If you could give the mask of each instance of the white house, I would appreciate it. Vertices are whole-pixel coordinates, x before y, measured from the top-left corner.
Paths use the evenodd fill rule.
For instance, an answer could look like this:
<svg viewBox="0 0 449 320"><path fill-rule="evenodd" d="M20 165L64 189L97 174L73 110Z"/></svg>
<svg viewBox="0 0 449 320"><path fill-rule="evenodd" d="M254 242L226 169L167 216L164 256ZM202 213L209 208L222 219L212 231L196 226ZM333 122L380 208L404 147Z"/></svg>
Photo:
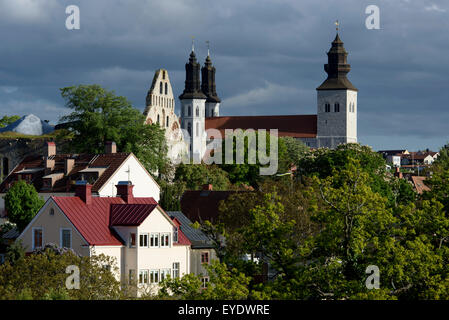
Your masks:
<svg viewBox="0 0 449 320"><path fill-rule="evenodd" d="M157 290L159 282L169 275L173 277L179 277L190 272L191 243L183 233L178 220L167 215L164 211L152 197L134 197L133 192L134 187L129 181L117 183L117 197L94 197L91 192L92 186L86 183L78 183L75 196L65 197L51 196L26 228L16 240L21 240L27 251L32 251L49 243L54 243L62 247L70 248L82 256L89 256L103 254L113 257L116 262L117 271L116 276L122 284L137 281L139 290Z"/></svg>

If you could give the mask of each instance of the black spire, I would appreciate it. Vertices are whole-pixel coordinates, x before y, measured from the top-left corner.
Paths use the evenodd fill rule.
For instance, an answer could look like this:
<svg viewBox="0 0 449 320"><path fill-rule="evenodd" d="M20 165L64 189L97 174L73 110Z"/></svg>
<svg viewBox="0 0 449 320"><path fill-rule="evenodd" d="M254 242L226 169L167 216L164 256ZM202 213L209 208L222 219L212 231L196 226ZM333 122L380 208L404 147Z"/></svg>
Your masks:
<svg viewBox="0 0 449 320"><path fill-rule="evenodd" d="M189 58L189 63L186 63L185 67L186 73L185 88L183 93L178 97L181 99L206 99L206 96L202 92L200 86L200 64L196 61L196 57L193 48Z"/></svg>
<svg viewBox="0 0 449 320"><path fill-rule="evenodd" d="M215 77L215 73L216 69L215 68L212 64L209 54L206 58L204 67L201 69L202 75L202 81L201 88L202 92L206 95L207 99L206 102L213 102L218 103L221 101L217 95L216 90Z"/></svg>
<svg viewBox="0 0 449 320"><path fill-rule="evenodd" d="M327 73L328 77L316 90L343 90L348 89L358 91L347 78L346 75L351 69L349 64L347 64L347 56L348 54L343 45L338 33L332 43L332 47L327 54L328 56L328 63L324 65L324 69Z"/></svg>

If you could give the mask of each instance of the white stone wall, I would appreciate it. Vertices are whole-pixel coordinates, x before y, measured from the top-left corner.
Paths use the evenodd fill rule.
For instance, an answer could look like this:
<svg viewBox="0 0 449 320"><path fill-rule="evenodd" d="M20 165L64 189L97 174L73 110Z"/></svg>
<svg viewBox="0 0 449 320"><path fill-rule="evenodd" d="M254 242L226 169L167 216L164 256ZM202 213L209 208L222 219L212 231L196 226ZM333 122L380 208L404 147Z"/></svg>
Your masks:
<svg viewBox="0 0 449 320"><path fill-rule="evenodd" d="M193 154L193 158L198 160L203 157L206 147L205 120L205 99L182 99L181 102L181 106L182 128L188 132L189 123L191 125L190 142L190 154ZM190 106L191 111L190 116L188 111ZM187 143L188 137L184 137ZM197 108L199 112L196 112Z"/></svg>
<svg viewBox="0 0 449 320"><path fill-rule="evenodd" d="M350 90L319 90L317 93L317 147L322 147L335 148L338 144L347 143L353 143L357 142L357 92ZM325 112L326 103L330 105L330 112ZM335 104L339 103L339 112L335 112ZM354 105L354 111L349 107Z"/></svg>
<svg viewBox="0 0 449 320"><path fill-rule="evenodd" d="M218 117L219 115L219 109L220 103L207 102L205 105L206 111L206 117Z"/></svg>
<svg viewBox="0 0 449 320"><path fill-rule="evenodd" d="M163 69L156 70L156 72L150 89L147 96L147 105L144 112L147 124L158 124L165 129L165 137L167 142L168 150L167 157L173 161L177 158L184 152L186 152L186 148L180 128L179 120L175 113L175 101L171 84L169 78L167 70ZM161 91L161 84L162 86L162 94Z"/></svg>

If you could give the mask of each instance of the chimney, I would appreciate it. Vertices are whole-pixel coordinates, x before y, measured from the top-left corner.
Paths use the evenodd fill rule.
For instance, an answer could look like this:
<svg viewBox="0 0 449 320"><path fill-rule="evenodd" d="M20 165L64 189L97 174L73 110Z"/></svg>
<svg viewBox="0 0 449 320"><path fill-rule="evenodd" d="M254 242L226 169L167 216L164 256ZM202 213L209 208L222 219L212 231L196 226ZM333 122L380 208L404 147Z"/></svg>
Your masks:
<svg viewBox="0 0 449 320"><path fill-rule="evenodd" d="M45 156L48 157L56 155L56 146L55 142L51 141L48 141L46 142L47 148Z"/></svg>
<svg viewBox="0 0 449 320"><path fill-rule="evenodd" d="M66 176L71 172L73 168L75 163L75 159L67 158L65 158L64 169L64 173Z"/></svg>
<svg viewBox="0 0 449 320"><path fill-rule="evenodd" d="M403 177L403 173L401 172L399 167L396 167L395 171L394 176L399 177L397 178L402 179Z"/></svg>
<svg viewBox="0 0 449 320"><path fill-rule="evenodd" d="M111 143L111 141L107 141L105 145L105 153L108 154L112 154L117 152L117 150L116 143L112 141Z"/></svg>
<svg viewBox="0 0 449 320"><path fill-rule="evenodd" d="M126 203L133 203L134 198L133 193L133 189L134 185L132 185L131 181L119 181L117 185L116 184L117 192L117 196L122 198Z"/></svg>
<svg viewBox="0 0 449 320"><path fill-rule="evenodd" d="M76 187L75 196L79 197L88 205L90 205L92 202L92 196L91 191L92 185L88 184L87 181L77 181L76 183Z"/></svg>
<svg viewBox="0 0 449 320"><path fill-rule="evenodd" d="M213 185L211 184L205 184L202 186L202 190L205 191L212 191L213 189Z"/></svg>

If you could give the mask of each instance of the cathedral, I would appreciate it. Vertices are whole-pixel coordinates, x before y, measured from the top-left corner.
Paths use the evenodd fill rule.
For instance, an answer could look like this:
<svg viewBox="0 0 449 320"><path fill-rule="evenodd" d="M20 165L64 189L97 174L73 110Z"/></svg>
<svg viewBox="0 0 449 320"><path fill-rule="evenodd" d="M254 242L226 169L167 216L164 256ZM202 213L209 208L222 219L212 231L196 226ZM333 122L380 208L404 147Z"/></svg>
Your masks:
<svg viewBox="0 0 449 320"><path fill-rule="evenodd" d="M162 69L157 71L147 98L146 114L148 123L157 123L166 129L172 159L179 157L181 152L187 152L191 157L201 159L204 155L206 150L207 136L206 129L218 129L224 139L226 129L267 129L277 129L279 137L288 136L302 140L306 145L312 148L334 148L340 144L357 142L357 90L347 77L350 67L347 61L348 54L337 32L336 36L327 54L329 62L323 66L328 78L317 88L317 114L309 115L235 116L220 116L220 100L216 92L215 75L216 70L212 63L209 51L202 68L197 61L193 45L188 62L185 66L186 77L184 91L179 97L181 104L181 115L179 122L174 112L174 106L175 102L166 70ZM179 128L183 129L188 134L183 137Z"/></svg>

